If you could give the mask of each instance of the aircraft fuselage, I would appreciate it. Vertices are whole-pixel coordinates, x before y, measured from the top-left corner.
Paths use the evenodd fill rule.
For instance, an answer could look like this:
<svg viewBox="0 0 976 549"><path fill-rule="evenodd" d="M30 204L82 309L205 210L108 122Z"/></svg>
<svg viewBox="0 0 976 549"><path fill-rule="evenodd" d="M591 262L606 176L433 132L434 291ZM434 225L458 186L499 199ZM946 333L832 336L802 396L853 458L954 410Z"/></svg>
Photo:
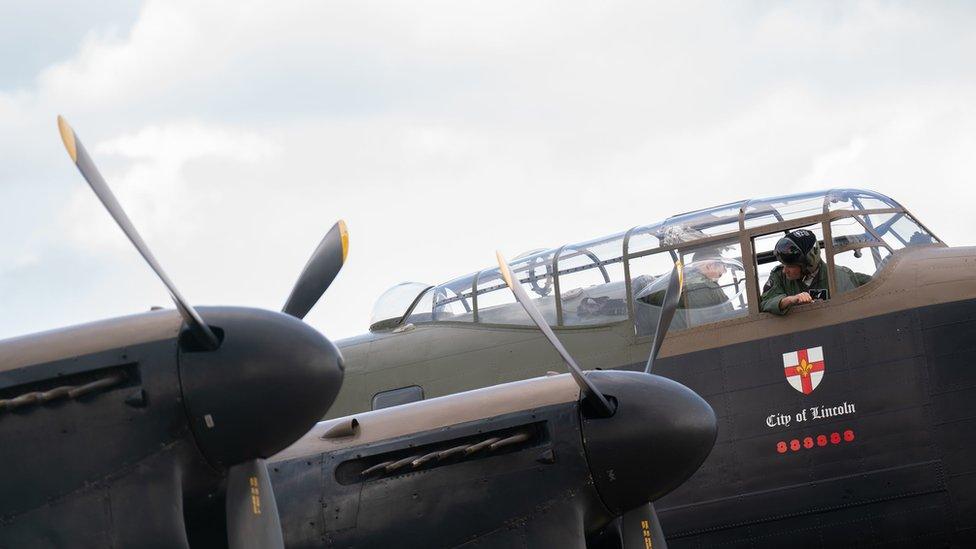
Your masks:
<svg viewBox="0 0 976 549"><path fill-rule="evenodd" d="M976 398L976 371L968 366L976 349L976 249L929 246L903 250L891 258L870 284L826 302L800 307L783 317L757 314L669 333L654 372L680 382L703 396L716 411L719 426L717 446L695 476L657 504L665 531L673 547L701 547L740 543L755 547L877 545L961 546L973 542L976 529L976 415L971 404ZM530 328L432 323L394 334L385 333L339 342L347 361L347 384L333 409L337 415L368 407L373 393L416 382L427 397L559 370L559 359ZM643 369L650 338L635 336L630 322L607 326L557 329L560 338L585 368Z"/></svg>

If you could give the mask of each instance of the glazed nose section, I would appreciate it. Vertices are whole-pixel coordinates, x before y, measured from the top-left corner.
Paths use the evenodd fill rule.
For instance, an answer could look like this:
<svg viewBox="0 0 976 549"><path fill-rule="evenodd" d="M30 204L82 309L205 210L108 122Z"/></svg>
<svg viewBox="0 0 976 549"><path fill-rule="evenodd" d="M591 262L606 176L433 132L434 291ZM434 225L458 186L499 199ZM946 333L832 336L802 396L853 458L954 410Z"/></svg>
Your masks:
<svg viewBox="0 0 976 549"><path fill-rule="evenodd" d="M603 394L614 397L617 408L613 416L608 418L583 418L583 433L586 452L597 489L608 508L615 513L621 513L664 496L690 477L710 453L716 439L717 425L714 412L707 402L687 387L663 377L636 372L616 371L598 371L586 373Z"/></svg>
<svg viewBox="0 0 976 549"><path fill-rule="evenodd" d="M200 312L207 323L220 331L222 342L218 350L207 352L181 351L179 362L185 402L194 435L202 451L213 464L224 467L250 459L269 457L296 441L324 416L340 390L344 370L341 354L335 345L316 330L292 316L264 310L241 308L201 308Z"/></svg>

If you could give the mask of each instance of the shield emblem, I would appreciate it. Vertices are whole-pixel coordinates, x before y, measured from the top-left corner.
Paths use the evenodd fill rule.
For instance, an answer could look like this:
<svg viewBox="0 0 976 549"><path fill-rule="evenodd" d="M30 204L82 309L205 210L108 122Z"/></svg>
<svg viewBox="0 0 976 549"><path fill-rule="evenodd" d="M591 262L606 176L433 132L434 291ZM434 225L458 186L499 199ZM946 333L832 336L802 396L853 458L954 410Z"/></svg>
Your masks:
<svg viewBox="0 0 976 549"><path fill-rule="evenodd" d="M783 354L784 368L786 379L793 388L804 394L810 394L821 382L825 373L825 365L822 347L815 347L796 351Z"/></svg>

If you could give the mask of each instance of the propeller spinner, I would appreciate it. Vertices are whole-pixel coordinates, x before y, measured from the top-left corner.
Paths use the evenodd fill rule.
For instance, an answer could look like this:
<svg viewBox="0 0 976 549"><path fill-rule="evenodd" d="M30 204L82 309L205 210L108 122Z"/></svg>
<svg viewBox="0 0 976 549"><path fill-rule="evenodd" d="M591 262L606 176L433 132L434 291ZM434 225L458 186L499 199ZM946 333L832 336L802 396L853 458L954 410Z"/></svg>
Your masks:
<svg viewBox="0 0 976 549"><path fill-rule="evenodd" d="M348 254L348 234L343 221L337 223L317 247L299 277L282 314L264 310L229 307L203 307L198 311L185 299L163 269L115 197L73 129L59 115L58 125L62 140L74 164L121 229L166 286L186 326L178 358L179 377L193 438L202 455L216 468L227 473L226 503L227 537L230 549L284 548L282 532L265 459L294 442L318 421L332 404L341 385L344 369L340 352L327 338L301 321L337 276Z"/></svg>
<svg viewBox="0 0 976 549"><path fill-rule="evenodd" d="M663 301L656 334L645 372L611 371L596 371L584 373L555 335L534 303L513 277L505 259L496 253L501 273L517 300L561 356L580 388L583 401L588 405L582 419L584 441L595 484L606 506L619 518L610 527L624 549L666 548L666 541L652 502L675 488L694 473L710 452L718 433L714 411L700 396L681 384L650 373L678 303L683 285L682 265L680 261L675 264Z"/></svg>

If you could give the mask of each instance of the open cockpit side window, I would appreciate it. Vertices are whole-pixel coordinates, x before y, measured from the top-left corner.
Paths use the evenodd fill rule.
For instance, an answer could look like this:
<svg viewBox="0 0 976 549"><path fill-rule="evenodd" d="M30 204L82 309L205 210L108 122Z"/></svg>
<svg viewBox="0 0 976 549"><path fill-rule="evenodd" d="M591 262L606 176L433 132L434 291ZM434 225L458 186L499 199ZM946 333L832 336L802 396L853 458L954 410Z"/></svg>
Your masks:
<svg viewBox="0 0 976 549"><path fill-rule="evenodd" d="M760 311L782 315L794 306L793 296L808 294L813 301L825 301L868 283L874 274L883 267L892 250L861 215L837 218L830 223L830 245L825 245L823 224L813 224L754 237L756 283L760 294Z"/></svg>
<svg viewBox="0 0 976 549"><path fill-rule="evenodd" d="M829 300L829 282L823 249L823 230L821 224L813 224L753 237L753 248L755 252L755 262L756 282L760 298L759 309L765 312L780 314L788 309L785 301L781 307L780 302L785 298L806 291L815 300ZM787 268L777 259L776 251L782 240L791 235L795 235L792 241L799 247L804 247L804 239L813 243L813 247L796 252L797 272Z"/></svg>

